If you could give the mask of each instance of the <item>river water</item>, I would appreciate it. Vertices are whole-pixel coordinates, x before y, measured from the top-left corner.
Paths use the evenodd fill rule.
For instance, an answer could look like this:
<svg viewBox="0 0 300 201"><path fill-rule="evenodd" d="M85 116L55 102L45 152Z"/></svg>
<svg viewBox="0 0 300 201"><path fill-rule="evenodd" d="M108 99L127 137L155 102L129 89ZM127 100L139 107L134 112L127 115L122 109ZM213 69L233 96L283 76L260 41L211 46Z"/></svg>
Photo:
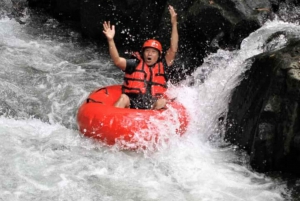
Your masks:
<svg viewBox="0 0 300 201"><path fill-rule="evenodd" d="M226 113L229 99L232 91L239 83L240 76L250 63L247 59L268 49L278 49L287 42L284 35L278 37L267 45L264 43L271 34L282 30L293 35L300 35L300 28L295 24L275 20L266 24L243 41L241 50L237 51L220 50L216 53L209 55L193 75L176 86L171 86L169 92L185 105L191 118L189 129L181 138L171 134L168 143L158 145L156 150L121 151L117 147L109 147L79 135L76 123L76 112L81 103L92 90L107 85L122 83L122 72L112 65L106 50L83 40L78 33L63 27L53 19L39 20L33 16L27 16L24 25L4 16L0 21L0 152L1 159L0 174L0 200L10 201L21 200L82 200L113 201L117 200L128 201L160 201L164 200L181 201L209 201L213 200L228 201L250 201L289 200L290 192L285 181L255 172L249 167L248 158L245 154L224 143L219 128L219 117Z"/></svg>

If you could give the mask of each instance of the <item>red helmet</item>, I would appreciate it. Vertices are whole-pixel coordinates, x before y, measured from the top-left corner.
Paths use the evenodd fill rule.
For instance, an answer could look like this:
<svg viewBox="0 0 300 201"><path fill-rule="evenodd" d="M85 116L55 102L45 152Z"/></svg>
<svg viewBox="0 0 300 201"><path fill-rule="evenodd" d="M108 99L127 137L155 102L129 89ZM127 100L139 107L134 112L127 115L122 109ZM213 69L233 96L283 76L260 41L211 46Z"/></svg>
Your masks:
<svg viewBox="0 0 300 201"><path fill-rule="evenodd" d="M158 50L161 55L162 53L162 46L160 42L156 40L152 39L148 39L150 40L145 41L143 45L143 48L142 49L149 47L154 48Z"/></svg>

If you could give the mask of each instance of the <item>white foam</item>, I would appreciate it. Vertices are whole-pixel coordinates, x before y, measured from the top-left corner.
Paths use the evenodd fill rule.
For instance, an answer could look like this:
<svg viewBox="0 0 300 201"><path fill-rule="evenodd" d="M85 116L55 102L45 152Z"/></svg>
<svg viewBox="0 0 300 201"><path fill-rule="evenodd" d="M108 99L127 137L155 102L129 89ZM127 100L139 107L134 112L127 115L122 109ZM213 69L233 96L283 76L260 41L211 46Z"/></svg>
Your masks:
<svg viewBox="0 0 300 201"><path fill-rule="evenodd" d="M191 123L185 136L179 137L175 133L178 122L157 122L157 127L170 137L167 143L161 141L156 151L152 150L142 152L120 151L114 147L108 147L80 135L74 126L78 106L91 90L103 85L114 84L120 81L111 76L118 71L109 71L110 65L109 61L95 55L87 60L92 48L84 52L80 47L68 46L69 42L36 40L26 33L19 23L4 18L0 22L0 42L9 58L1 68L7 75L0 77L2 85L1 93L6 96L5 100L16 112L15 118L0 117L1 164L0 171L1 184L0 189L2 200L33 200L37 197L41 200L181 200L264 200L285 200L281 195L287 193L285 184L271 179L250 169L246 155L236 151L230 147L220 148L207 140L210 136L219 135L217 130L219 118L226 110L231 91L240 82L238 77L247 67L246 59L264 51L263 44L268 35L279 30L288 30L299 35L299 28L291 24L271 22L243 41L242 50L232 52L221 50L207 57L202 67L211 70L206 76L204 83L199 80L200 68L193 74L194 86L188 86L186 80L178 87L171 87L169 93L178 101L185 105L191 117ZM41 120L28 117L35 105L34 114L40 113ZM77 53L75 60L69 52ZM254 41L262 40L255 46ZM29 115L22 117L23 112ZM30 103L32 108L27 108Z"/></svg>

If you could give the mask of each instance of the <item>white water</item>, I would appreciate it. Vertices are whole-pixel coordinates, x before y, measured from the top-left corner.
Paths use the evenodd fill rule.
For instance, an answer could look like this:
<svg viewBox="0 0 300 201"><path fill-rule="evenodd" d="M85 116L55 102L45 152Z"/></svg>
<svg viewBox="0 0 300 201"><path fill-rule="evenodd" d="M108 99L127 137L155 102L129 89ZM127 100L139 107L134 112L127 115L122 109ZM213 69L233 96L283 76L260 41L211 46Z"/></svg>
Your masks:
<svg viewBox="0 0 300 201"><path fill-rule="evenodd" d="M198 69L192 77L196 84L191 87L187 86L188 80L181 83L180 92L177 87L170 87L170 93L186 106L191 116L191 124L186 134L180 138L173 137L168 144L164 144L156 151L142 151L136 152L120 151L115 147L110 148L81 136L76 129L76 111L89 92L99 87L122 82L122 73L111 65L107 56L103 55L92 45L84 45L76 42L78 35L72 32L61 34L62 30L56 28L51 31L52 35L44 31L58 25L52 19L43 24L41 30L29 25L19 25L16 21L5 19L0 19L0 89L1 97L0 112L6 113L0 116L0 153L1 157L0 176L0 199L8 201L22 200L99 200L103 201L122 200L131 201L170 200L174 201L195 200L249 201L286 200L288 193L284 182L274 180L250 170L246 156L228 146L223 146L217 130L219 117L226 112L231 91L239 82L239 76L247 67L246 59L264 51L264 43L268 36L281 30L296 35L300 33L299 27L295 25L276 21L268 23L245 40L240 51L232 52L221 50L205 59L205 63ZM207 77L204 83L200 83L198 78L202 74L202 69L214 69ZM286 42L283 35L273 42L273 48L278 48Z"/></svg>

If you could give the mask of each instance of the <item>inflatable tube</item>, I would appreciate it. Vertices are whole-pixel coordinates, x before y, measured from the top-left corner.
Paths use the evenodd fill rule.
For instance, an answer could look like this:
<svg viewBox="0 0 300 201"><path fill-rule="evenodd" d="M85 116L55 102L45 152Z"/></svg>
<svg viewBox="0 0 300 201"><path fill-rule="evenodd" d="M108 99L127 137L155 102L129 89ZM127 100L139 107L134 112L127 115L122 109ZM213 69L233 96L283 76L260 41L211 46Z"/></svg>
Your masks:
<svg viewBox="0 0 300 201"><path fill-rule="evenodd" d="M175 101L169 102L167 105L167 109L155 110L130 109L124 108L117 108L112 105L117 101L121 94L121 85L114 85L98 89L91 93L86 100L80 107L77 114L77 120L79 131L84 135L95 139L105 143L108 145L113 145L121 142L122 148L127 148L134 149L140 146L139 141L157 141L161 132L158 128L158 124L166 123L171 126L172 129L175 129L176 134L182 135L186 130L188 123L188 117L185 108L179 103Z"/></svg>

